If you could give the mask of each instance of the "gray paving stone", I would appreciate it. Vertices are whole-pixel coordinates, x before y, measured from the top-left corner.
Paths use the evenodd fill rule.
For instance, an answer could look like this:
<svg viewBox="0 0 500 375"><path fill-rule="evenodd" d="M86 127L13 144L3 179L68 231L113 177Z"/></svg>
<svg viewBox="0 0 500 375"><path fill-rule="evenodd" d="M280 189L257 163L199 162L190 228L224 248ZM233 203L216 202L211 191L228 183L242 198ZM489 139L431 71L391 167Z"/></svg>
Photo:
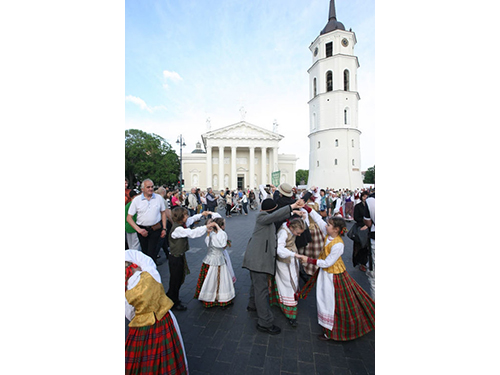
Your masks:
<svg viewBox="0 0 500 375"><path fill-rule="evenodd" d="M189 241L191 249L186 255L191 274L187 275L180 292L180 298L189 308L185 311L174 311L182 333L191 374L215 375L224 374L294 374L332 374L336 375L375 374L375 331L371 332L359 339L348 342L321 341L316 338L322 331L317 320L315 289L311 292L306 300L299 300L298 309L298 328L291 328L287 319L278 307L274 306L272 310L275 317L275 322L282 330L281 334L273 336L256 330L257 318L256 313L246 311L250 285L249 272L241 267L245 249L254 227L256 211L250 211L248 216L234 216L226 220L226 231L234 244L229 251L237 280L235 285L236 295L233 306L225 310L215 307L206 310L200 301L193 298L201 266L206 250L203 237ZM352 241L344 237L345 251L342 257L349 273L365 290L369 292L369 285L365 274L352 266L351 258L352 250ZM169 280L168 262L161 251L163 264L158 267L165 290L168 290ZM353 224L348 223L348 228Z"/></svg>

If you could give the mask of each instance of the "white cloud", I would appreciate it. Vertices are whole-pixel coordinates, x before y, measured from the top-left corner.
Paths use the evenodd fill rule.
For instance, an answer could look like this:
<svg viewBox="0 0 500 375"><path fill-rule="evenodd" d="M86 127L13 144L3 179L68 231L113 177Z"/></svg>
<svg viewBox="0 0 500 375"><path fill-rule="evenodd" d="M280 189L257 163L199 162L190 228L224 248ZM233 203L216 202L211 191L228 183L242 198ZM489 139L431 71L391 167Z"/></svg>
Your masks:
<svg viewBox="0 0 500 375"><path fill-rule="evenodd" d="M182 81L183 80L181 76L176 72L171 72L167 70L163 70L163 75L166 80L170 80L176 82Z"/></svg>
<svg viewBox="0 0 500 375"><path fill-rule="evenodd" d="M127 101L133 103L137 105L142 109L148 111L149 113L153 113L154 111L162 109L166 111L166 107L162 105L158 106L151 107L147 105L145 101L141 98L130 95L129 95L125 97L126 102Z"/></svg>

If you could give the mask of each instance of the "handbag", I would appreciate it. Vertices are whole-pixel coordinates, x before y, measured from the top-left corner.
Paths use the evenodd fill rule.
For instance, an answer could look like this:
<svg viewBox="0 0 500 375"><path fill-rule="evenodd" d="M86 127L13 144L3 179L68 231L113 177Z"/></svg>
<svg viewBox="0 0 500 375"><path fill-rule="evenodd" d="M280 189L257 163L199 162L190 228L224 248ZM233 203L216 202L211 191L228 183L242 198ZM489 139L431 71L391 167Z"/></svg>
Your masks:
<svg viewBox="0 0 500 375"><path fill-rule="evenodd" d="M349 238L353 241L360 244L361 247L363 248L367 246L369 242L369 236L370 232L369 229L364 230L360 230L359 226L355 224L352 228L348 231L347 236Z"/></svg>
<svg viewBox="0 0 500 375"><path fill-rule="evenodd" d="M321 211L320 212L321 217L326 217L327 215L327 211L325 210Z"/></svg>

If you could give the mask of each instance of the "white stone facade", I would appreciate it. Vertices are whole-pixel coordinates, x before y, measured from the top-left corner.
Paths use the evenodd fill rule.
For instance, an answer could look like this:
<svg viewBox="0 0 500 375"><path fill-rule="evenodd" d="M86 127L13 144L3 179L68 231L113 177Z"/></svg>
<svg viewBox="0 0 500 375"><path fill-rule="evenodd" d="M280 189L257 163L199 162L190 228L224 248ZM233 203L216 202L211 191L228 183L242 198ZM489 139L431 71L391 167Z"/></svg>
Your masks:
<svg viewBox="0 0 500 375"><path fill-rule="evenodd" d="M295 155L278 153L279 141L285 137L277 133L269 131L244 121L215 130L210 131L202 135L204 150L200 148L191 153L183 154L182 167L185 184L184 189L188 190L194 187L205 189L211 186L215 192L228 188L232 190L240 187L254 189L261 184L271 183L271 172L280 171L280 183L285 182L295 185L296 159Z"/></svg>
<svg viewBox="0 0 500 375"><path fill-rule="evenodd" d="M319 36L310 46L313 57L312 65L308 71L309 75L310 99L309 103L310 121L310 134L309 175L308 186L315 186L339 189L348 188L353 189L363 187L362 177L360 169L360 138L361 132L358 128L358 103L360 97L357 91L357 69L359 65L358 60L354 53L356 38L353 32L338 29ZM327 54L330 49L331 53Z"/></svg>

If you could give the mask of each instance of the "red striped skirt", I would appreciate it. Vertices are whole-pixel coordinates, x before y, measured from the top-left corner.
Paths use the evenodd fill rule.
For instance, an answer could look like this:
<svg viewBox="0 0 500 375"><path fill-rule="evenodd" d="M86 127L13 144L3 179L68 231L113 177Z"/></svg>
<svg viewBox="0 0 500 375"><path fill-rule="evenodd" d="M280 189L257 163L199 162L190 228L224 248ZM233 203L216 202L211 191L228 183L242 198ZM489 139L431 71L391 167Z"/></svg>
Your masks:
<svg viewBox="0 0 500 375"><path fill-rule="evenodd" d="M127 375L137 374L146 375L162 375L187 374L187 367L185 361L181 342L176 330L172 318L168 312L160 321L156 321L155 325L144 327L131 327L129 328L125 346L125 370Z"/></svg>
<svg viewBox="0 0 500 375"><path fill-rule="evenodd" d="M194 298L198 299L200 292L206 277L208 271L210 267L210 265L203 263L202 264L194 296ZM209 302L201 301L203 304L205 308L216 307L214 306L219 306L221 307L230 305L233 303L232 300L231 301L223 302ZM218 280L220 279L219 274L220 276L220 267L219 265L218 274Z"/></svg>
<svg viewBox="0 0 500 375"><path fill-rule="evenodd" d="M281 302L277 285L275 278L271 276L271 283L269 296L270 302L270 306L279 306L285 316L289 319L297 319L297 306L288 306Z"/></svg>
<svg viewBox="0 0 500 375"><path fill-rule="evenodd" d="M369 332L375 328L375 302L347 272L333 275L333 279L335 290L335 306L333 330L322 328L326 336L337 341L343 341L352 340L362 336ZM303 288L299 296L305 299L317 280L319 269L309 280Z"/></svg>

